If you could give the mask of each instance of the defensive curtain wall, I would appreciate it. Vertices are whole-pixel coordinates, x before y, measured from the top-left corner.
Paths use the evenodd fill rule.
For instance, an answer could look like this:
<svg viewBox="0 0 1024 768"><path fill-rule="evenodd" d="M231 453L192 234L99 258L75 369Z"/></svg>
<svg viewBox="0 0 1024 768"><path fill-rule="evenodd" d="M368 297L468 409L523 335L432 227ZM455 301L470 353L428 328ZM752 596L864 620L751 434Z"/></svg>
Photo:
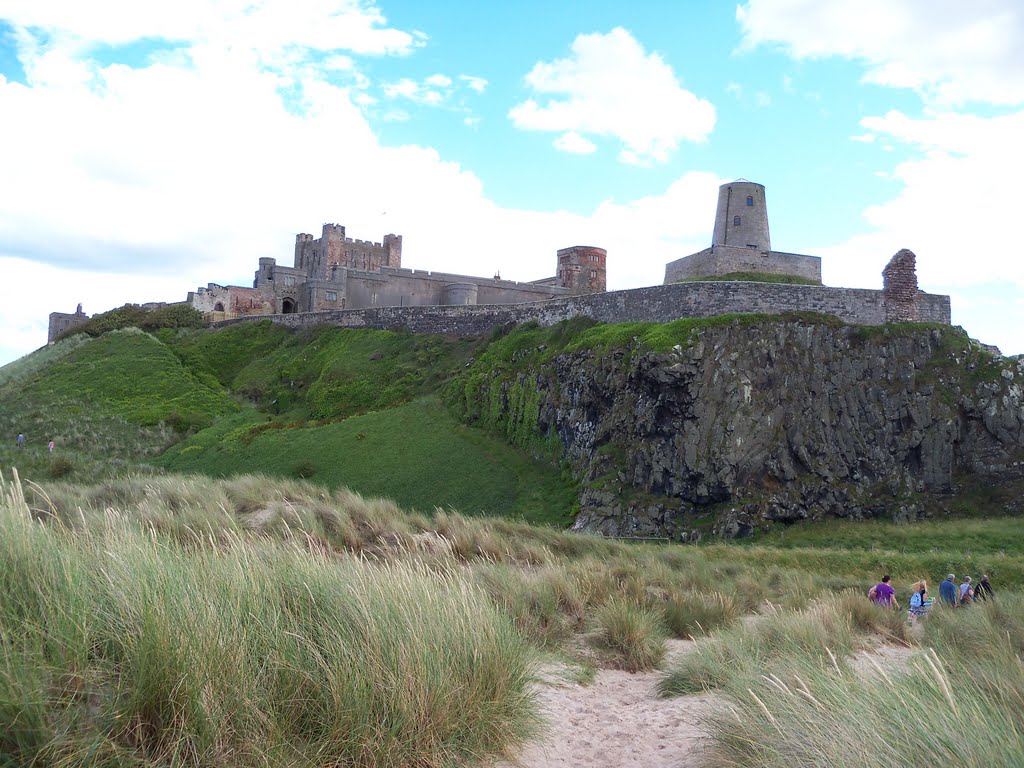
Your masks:
<svg viewBox="0 0 1024 768"><path fill-rule="evenodd" d="M296 329L326 324L342 327L472 336L484 334L493 326L534 322L546 326L580 316L606 323L646 321L667 322L681 318L703 318L732 313L778 314L801 311L831 315L847 323L873 325L896 321L950 323L950 297L917 291L915 274L905 266L913 263L913 254L903 250L893 259L900 262L903 280L890 272L883 290L733 281L680 283L596 294L571 296L514 305L486 305L383 307L280 315L251 316L219 322L217 326L262 319ZM909 286L902 283L913 280L913 293L908 296Z"/></svg>

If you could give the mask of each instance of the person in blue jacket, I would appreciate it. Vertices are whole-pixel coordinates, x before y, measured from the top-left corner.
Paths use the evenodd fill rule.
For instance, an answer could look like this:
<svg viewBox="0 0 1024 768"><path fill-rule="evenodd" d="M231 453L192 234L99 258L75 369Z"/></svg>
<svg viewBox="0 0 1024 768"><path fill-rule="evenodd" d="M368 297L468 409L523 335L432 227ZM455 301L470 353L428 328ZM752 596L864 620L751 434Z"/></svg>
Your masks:
<svg viewBox="0 0 1024 768"><path fill-rule="evenodd" d="M958 601L957 592L957 587L955 583L955 574L949 574L946 580L941 583L939 591L941 601L951 606L956 606Z"/></svg>

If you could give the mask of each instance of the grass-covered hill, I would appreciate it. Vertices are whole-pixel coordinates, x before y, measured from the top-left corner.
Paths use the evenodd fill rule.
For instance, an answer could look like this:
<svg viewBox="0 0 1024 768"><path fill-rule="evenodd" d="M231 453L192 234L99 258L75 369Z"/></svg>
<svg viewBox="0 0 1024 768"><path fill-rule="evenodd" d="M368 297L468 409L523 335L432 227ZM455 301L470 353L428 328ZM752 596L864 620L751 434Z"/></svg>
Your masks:
<svg viewBox="0 0 1024 768"><path fill-rule="evenodd" d="M386 332L324 328L299 334L267 323L248 323L214 331L159 328L150 334L131 327L94 336L76 335L0 369L0 435L0 468L17 466L29 480L64 476L80 481L133 472L199 472L220 477L255 471L281 477L303 477L332 488L346 486L428 512L437 507L515 516L562 525L569 523L577 494L575 484L555 461L512 446L498 435L462 425L439 400L440 388L476 354L482 342ZM14 447L17 433L26 434L24 450ZM45 448L51 437L56 445L52 455Z"/></svg>
<svg viewBox="0 0 1024 768"><path fill-rule="evenodd" d="M90 321L89 335L74 335L0 370L0 468L17 466L28 479L95 479L132 472L200 473L220 477L256 472L392 498L403 506L428 512L437 507L510 516L563 526L573 520L604 532L663 536L720 530L747 531L804 518L926 516L930 508L986 514L1011 514L1019 478L1008 475L1024 456L1024 439L1014 410L1021 395L1006 384L1024 364L994 358L955 328L909 324L864 329L814 314L724 316L663 323L596 324L581 317L549 328L525 325L473 339L329 327L294 331L263 320L214 329L192 329L180 314L140 320L151 332L122 327L139 313L129 306ZM972 471L982 457L990 472L980 484ZM18 432L28 439L23 451L13 447ZM957 507L957 488L974 494Z"/></svg>

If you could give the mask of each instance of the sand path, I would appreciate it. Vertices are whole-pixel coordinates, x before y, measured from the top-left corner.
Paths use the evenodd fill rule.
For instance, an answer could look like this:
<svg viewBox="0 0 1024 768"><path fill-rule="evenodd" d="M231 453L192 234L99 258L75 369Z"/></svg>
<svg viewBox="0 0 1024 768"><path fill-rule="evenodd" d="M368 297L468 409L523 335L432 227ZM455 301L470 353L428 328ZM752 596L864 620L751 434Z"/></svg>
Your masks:
<svg viewBox="0 0 1024 768"><path fill-rule="evenodd" d="M491 764L490 768L543 768L547 766L572 766L580 768L616 768L620 766L644 766L650 768L700 768L709 737L701 725L701 718L723 702L715 693L661 699L655 689L662 672L632 674L616 670L600 669L590 685L582 685L572 679L572 666L552 663L541 669L535 688L542 715L548 725L541 740L528 745L514 759ZM892 671L902 670L916 649L888 645L880 638L870 649L857 652L851 660L853 668L863 675L874 675L879 667ZM671 639L664 668L670 668L675 658L692 650L695 642Z"/></svg>
<svg viewBox="0 0 1024 768"><path fill-rule="evenodd" d="M700 726L700 716L715 704L713 695L698 695L663 699L658 697L655 688L661 672L631 674L615 670L599 670L593 682L585 687L567 677L565 668L550 666L542 670L537 689L538 703L548 726L542 740L529 745L512 761L498 763L493 768L540 768L544 766L578 766L582 768L611 768L621 766L645 766L649 768L695 768L700 765L707 736ZM690 650L694 642L671 639L666 667L672 664L672 658Z"/></svg>

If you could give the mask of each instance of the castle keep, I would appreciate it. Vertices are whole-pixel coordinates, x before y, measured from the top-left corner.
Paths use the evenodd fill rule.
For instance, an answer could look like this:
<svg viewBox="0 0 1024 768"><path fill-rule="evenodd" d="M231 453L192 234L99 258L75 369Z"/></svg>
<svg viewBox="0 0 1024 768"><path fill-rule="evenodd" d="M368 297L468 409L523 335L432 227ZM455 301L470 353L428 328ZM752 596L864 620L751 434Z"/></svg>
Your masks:
<svg viewBox="0 0 1024 768"><path fill-rule="evenodd" d="M606 251L595 247L575 246L557 251L555 276L525 283L502 279L497 275L487 278L402 268L402 236L387 234L380 243L349 238L343 225L325 223L320 239L305 233L296 234L293 266L280 266L274 258L260 258L252 288L211 284L188 294L187 302L216 320L252 315L285 314L379 307L494 305L516 304L578 294L603 292L606 288Z"/></svg>
<svg viewBox="0 0 1024 768"><path fill-rule="evenodd" d="M593 246L575 246L557 250L554 276L528 282L402 268L402 236L388 233L380 243L349 238L343 226L325 223L320 238L302 232L296 236L292 266L279 266L274 258L260 258L252 287L209 285L188 294L187 302L215 322L270 316L278 324L301 328L325 323L346 327L477 335L496 325L531 322L547 325L581 315L602 322L665 322L686 317L709 317L730 313L776 313L806 311L832 315L848 323L874 325L889 322L950 322L950 297L925 293L917 288L916 256L904 248L884 268L883 290L851 289L821 285L821 258L772 250L764 186L743 179L720 186L711 247L669 263L661 286L606 293L607 251ZM50 341L62 330L86 319L79 307L79 314L51 314ZM793 276L799 284L772 283L732 278L736 274Z"/></svg>
<svg viewBox="0 0 1024 768"><path fill-rule="evenodd" d="M793 276L821 284L821 265L819 257L775 251L771 248L765 190L763 185L741 179L720 187L711 247L666 264L665 284L687 279L717 277L737 273L755 273Z"/></svg>

